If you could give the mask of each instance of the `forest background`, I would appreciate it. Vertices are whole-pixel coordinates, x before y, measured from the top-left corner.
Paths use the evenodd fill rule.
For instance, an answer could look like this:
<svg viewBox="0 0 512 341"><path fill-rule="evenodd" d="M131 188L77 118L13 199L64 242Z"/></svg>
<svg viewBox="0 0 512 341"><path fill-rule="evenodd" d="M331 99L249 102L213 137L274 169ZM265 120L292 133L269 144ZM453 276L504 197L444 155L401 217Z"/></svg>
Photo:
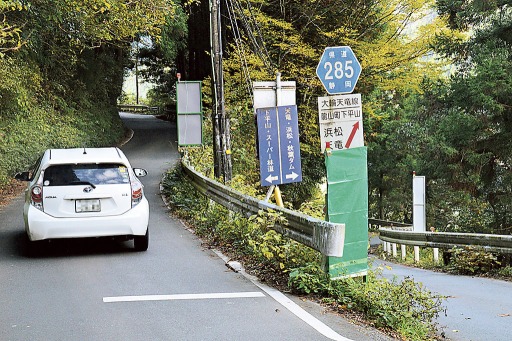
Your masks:
<svg viewBox="0 0 512 341"><path fill-rule="evenodd" d="M511 172L512 96L512 0L406 0L304 1L230 0L222 7L225 26L223 34L226 107L230 117L234 181L251 185L260 193L255 137L250 81L273 80L279 71L285 80L295 80L297 84L303 183L282 186L284 199L291 207L309 212L315 204L324 201L318 186L324 182L325 170L318 127L317 98L326 94L314 72L325 46L351 46L363 67L355 92L362 94L363 102L365 142L368 148L369 200L369 217L406 222L412 221L412 171L427 178L427 224L439 230L509 234L512 230L512 176ZM205 174L213 169L211 121L209 1L130 0L15 0L0 2L0 186L7 187L14 173L26 169L43 149L54 147L110 146L122 138L124 131L115 106L122 97L123 76L136 62L146 66L140 76L156 85L149 95L152 106L174 107L176 73L181 72L183 80L202 80L204 85L206 146L189 151L202 161Z"/></svg>

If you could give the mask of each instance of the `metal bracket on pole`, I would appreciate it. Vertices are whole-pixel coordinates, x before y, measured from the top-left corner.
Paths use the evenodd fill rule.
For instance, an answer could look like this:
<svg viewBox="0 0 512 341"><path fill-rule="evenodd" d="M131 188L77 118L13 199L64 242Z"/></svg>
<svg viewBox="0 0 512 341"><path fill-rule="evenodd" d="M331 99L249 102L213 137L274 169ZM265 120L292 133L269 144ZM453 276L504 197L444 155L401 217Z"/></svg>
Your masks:
<svg viewBox="0 0 512 341"><path fill-rule="evenodd" d="M278 186L274 185L271 185L268 190L265 198L264 202L268 203L272 194L273 192L276 203L276 205L280 207L284 207L284 205L282 199L281 192Z"/></svg>
<svg viewBox="0 0 512 341"><path fill-rule="evenodd" d="M269 203L270 197L272 194L272 193L274 190L275 185L271 185L268 190L267 193L266 197L265 198L265 202Z"/></svg>

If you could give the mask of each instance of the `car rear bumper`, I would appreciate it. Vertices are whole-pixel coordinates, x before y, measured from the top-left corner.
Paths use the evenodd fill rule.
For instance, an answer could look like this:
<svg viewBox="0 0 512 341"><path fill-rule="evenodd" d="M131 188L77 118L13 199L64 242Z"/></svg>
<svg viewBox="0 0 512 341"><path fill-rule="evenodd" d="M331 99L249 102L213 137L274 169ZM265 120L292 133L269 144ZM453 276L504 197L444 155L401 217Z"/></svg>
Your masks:
<svg viewBox="0 0 512 341"><path fill-rule="evenodd" d="M149 219L149 205L145 197L138 205L121 215L115 216L95 217L73 218L55 218L27 204L25 208L25 228L28 236L31 241L50 239L69 238L103 237L112 236L125 236L145 235L147 230Z"/></svg>

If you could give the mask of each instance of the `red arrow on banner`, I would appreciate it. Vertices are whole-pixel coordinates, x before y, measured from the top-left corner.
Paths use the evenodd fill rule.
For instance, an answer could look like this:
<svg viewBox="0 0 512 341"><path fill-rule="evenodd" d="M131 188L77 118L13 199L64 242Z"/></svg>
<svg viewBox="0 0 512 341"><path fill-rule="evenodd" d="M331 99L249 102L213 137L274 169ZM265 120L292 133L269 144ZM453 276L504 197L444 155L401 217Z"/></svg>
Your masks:
<svg viewBox="0 0 512 341"><path fill-rule="evenodd" d="M345 146L346 149L350 148L350 146L357 131L358 129L359 131L359 121L357 121L353 126L352 130Z"/></svg>

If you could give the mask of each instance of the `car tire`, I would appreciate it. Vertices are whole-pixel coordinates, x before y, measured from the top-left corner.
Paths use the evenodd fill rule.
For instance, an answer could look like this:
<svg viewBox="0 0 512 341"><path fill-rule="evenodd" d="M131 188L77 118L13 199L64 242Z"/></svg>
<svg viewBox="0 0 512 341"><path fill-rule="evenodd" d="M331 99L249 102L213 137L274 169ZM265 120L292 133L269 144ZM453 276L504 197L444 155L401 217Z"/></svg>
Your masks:
<svg viewBox="0 0 512 341"><path fill-rule="evenodd" d="M146 234L142 236L134 236L134 247L135 251L145 251L148 249L149 243L149 228L147 228Z"/></svg>

